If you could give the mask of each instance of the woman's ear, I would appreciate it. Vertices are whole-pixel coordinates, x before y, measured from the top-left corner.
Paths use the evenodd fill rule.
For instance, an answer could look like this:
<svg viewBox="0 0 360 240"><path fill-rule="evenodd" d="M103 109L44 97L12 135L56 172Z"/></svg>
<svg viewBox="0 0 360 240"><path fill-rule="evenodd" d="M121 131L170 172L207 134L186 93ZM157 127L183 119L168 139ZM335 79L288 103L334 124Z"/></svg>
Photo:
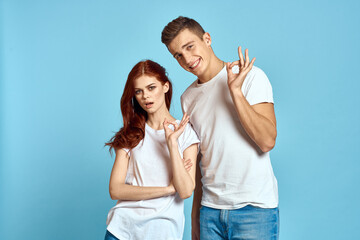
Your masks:
<svg viewBox="0 0 360 240"><path fill-rule="evenodd" d="M163 92L166 93L169 91L169 82L167 81L163 86Z"/></svg>

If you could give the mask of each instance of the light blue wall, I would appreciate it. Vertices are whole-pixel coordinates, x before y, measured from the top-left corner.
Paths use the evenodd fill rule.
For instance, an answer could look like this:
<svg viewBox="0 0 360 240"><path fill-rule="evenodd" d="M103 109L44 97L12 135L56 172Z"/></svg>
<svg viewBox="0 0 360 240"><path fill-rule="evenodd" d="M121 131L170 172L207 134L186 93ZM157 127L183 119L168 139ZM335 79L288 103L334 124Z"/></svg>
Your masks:
<svg viewBox="0 0 360 240"><path fill-rule="evenodd" d="M360 5L358 1L237 1L118 1L114 0L90 1L5 0L0 3L0 45L1 109L0 170L1 178L0 239L8 240L19 239L102 239L106 229L105 221L108 210L115 204L108 195L108 181L113 161L103 145L121 125L119 101L128 72L140 59L149 58L159 62L167 69L175 87L172 115L181 117L179 98L184 90L195 78L181 69L159 40L162 29L170 20L180 15L192 17L199 21L213 38L213 49L221 59L228 61L237 60L237 45L249 48L251 57L258 57L255 64L266 72L273 86L278 127L277 145L270 155L279 184L281 220L281 239L352 239L360 234L360 192L357 186L360 182L359 140L360 128L359 92L360 18ZM187 199L185 208L187 219L184 239L190 239L189 214L192 202Z"/></svg>

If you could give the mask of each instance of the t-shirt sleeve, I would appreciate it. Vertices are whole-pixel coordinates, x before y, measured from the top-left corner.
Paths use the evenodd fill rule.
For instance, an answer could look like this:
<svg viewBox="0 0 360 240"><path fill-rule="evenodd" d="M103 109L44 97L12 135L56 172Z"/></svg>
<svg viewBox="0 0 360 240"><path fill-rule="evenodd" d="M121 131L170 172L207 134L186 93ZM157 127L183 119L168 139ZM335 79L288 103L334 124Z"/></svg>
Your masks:
<svg viewBox="0 0 360 240"><path fill-rule="evenodd" d="M268 78L264 72L259 68L253 66L253 68L248 74L248 75L245 80L244 83L242 90L245 97L249 103L251 105L255 105L255 104L267 102L268 103L273 103L273 96L272 87Z"/></svg>
<svg viewBox="0 0 360 240"><path fill-rule="evenodd" d="M179 147L181 151L181 156L185 150L190 146L193 144L197 144L201 142L200 141L196 133L193 129L190 123L189 122L185 128L184 132L180 135L179 140Z"/></svg>
<svg viewBox="0 0 360 240"><path fill-rule="evenodd" d="M126 148L122 148L122 150L124 150L130 157L131 153L130 149Z"/></svg>
<svg viewBox="0 0 360 240"><path fill-rule="evenodd" d="M183 98L185 98L183 94L180 99L181 100L181 104L182 112L185 113L186 111L186 110L185 107L186 109L185 104L185 99Z"/></svg>

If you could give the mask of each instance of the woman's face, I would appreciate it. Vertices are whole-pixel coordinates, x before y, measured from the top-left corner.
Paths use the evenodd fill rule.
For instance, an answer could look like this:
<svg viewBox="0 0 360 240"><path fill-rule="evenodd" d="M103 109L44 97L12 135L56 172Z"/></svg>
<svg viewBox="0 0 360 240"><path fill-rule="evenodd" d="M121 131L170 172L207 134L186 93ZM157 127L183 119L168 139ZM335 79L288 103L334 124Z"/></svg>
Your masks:
<svg viewBox="0 0 360 240"><path fill-rule="evenodd" d="M169 89L169 83L162 84L157 78L147 75L143 75L138 78L134 80L134 94L136 99L141 107L149 114L157 112L160 109L164 107L166 108L165 98L165 94Z"/></svg>

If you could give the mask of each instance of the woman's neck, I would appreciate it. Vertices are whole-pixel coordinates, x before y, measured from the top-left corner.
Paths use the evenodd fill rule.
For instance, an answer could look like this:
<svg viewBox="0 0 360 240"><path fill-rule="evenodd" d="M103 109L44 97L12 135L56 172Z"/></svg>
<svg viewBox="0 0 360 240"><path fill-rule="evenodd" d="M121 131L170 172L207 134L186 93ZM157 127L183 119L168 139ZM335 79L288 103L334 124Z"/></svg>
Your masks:
<svg viewBox="0 0 360 240"><path fill-rule="evenodd" d="M148 114L148 118L146 122L151 128L158 130L163 129L163 123L166 117L167 120L174 121L175 119L170 114L167 108L166 108L162 110L158 110L158 111L154 113Z"/></svg>

